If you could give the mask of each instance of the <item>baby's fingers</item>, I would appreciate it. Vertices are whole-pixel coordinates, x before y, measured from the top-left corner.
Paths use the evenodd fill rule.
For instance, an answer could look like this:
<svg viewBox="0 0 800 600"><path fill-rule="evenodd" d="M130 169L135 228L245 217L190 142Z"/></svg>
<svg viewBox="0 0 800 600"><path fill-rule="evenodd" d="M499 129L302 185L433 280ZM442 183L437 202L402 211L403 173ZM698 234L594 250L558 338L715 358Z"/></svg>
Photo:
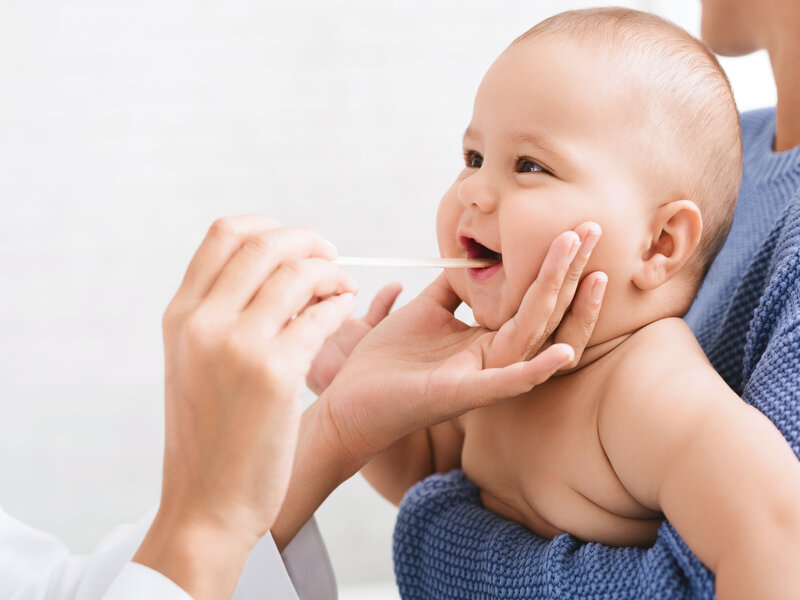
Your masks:
<svg viewBox="0 0 800 600"><path fill-rule="evenodd" d="M465 397L466 404L474 408L492 404L503 399L519 396L546 381L557 371L572 361L575 353L570 346L565 344L554 344L530 360L516 363L500 368L483 369L464 378L461 390Z"/></svg>

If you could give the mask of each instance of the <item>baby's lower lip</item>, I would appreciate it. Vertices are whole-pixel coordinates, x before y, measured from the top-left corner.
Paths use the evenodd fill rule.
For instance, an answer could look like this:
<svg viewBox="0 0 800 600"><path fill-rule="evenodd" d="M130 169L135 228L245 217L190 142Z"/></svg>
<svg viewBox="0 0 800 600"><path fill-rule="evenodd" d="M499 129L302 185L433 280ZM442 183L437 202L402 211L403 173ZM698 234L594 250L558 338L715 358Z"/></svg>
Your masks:
<svg viewBox="0 0 800 600"><path fill-rule="evenodd" d="M485 282L495 274L499 272L502 268L502 261L496 264L488 267L480 268L471 268L467 269L470 277L473 281L480 282Z"/></svg>

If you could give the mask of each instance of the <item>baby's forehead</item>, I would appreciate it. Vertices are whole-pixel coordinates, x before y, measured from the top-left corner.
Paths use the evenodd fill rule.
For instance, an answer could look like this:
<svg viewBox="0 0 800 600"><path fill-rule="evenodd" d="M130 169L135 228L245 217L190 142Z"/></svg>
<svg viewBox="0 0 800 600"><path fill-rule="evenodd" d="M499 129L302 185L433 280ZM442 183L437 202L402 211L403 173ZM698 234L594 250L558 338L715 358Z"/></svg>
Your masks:
<svg viewBox="0 0 800 600"><path fill-rule="evenodd" d="M658 96L661 105L678 109L692 93L708 96L709 88L721 82L726 87L725 77L711 52L699 41L677 26L653 15L617 9L598 10L560 14L541 23L518 38L504 51L499 60L516 60L520 76L536 75L530 65L559 69L570 76L563 79L582 89L588 100L596 99L599 87L620 91L615 100L621 103L626 99ZM628 18L614 18L615 10L623 11Z"/></svg>
<svg viewBox="0 0 800 600"><path fill-rule="evenodd" d="M727 86L726 80L713 59L708 57L701 44L686 34L672 35L644 23L639 31L610 34L599 31L557 29L519 38L504 51L487 73L484 83L496 90L484 96L496 105L503 102L533 103L539 100L551 100L565 116L577 119L584 127L590 121L598 125L654 136L683 136L683 124L695 119L709 102L717 102Z"/></svg>
<svg viewBox="0 0 800 600"><path fill-rule="evenodd" d="M597 94L607 91L618 91L613 100L619 103L631 97L631 93L638 94L658 87L658 78L653 76L657 72L664 73L669 67L637 52L633 49L603 36L585 38L563 34L558 35L538 36L513 42L502 54L496 62L516 72L517 77L535 79L543 74L555 79L561 91L579 93L590 103L597 103L602 98Z"/></svg>
<svg viewBox="0 0 800 600"><path fill-rule="evenodd" d="M616 135L628 130L640 131L652 114L647 103L640 101L649 93L630 84L619 85L620 77L609 72L616 67L612 58L563 38L547 38L512 44L489 69L478 91L473 119L504 134L519 133L520 137L540 135L554 140L589 137L599 145L604 141L613 142L608 136L612 133Z"/></svg>

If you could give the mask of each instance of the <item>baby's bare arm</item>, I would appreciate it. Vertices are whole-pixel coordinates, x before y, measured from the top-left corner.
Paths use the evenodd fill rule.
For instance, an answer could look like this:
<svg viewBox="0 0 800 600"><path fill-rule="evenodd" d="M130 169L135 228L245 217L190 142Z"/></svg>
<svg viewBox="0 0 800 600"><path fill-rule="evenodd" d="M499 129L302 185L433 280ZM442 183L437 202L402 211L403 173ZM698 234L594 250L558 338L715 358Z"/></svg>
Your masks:
<svg viewBox="0 0 800 600"><path fill-rule="evenodd" d="M453 420L415 432L400 440L383 452L374 457L360 472L372 487L393 504L398 505L409 488L426 477L436 472L446 472L460 466L461 449L463 444L463 435Z"/></svg>
<svg viewBox="0 0 800 600"><path fill-rule="evenodd" d="M778 430L763 414L743 402L700 356L670 351L671 367L663 368L663 357L644 351L624 362L622 377L614 377L598 414L598 427L604 448L619 479L632 495L645 505L663 512L699 559L715 573L718 598L777 598L800 597L800 572L796 569L800 554L800 463Z"/></svg>

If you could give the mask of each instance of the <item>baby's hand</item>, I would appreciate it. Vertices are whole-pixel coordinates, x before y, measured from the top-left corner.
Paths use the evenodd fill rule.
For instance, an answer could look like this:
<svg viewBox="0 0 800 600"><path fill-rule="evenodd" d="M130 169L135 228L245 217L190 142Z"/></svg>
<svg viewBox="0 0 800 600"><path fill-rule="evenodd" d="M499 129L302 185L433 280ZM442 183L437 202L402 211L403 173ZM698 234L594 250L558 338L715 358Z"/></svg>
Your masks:
<svg viewBox="0 0 800 600"><path fill-rule="evenodd" d="M364 336L388 315L402 289L399 283L392 283L382 288L371 302L370 307L366 315L359 319L349 319L330 337L326 340L313 362L306 378L307 386L315 393L319 395L329 386L349 355Z"/></svg>

